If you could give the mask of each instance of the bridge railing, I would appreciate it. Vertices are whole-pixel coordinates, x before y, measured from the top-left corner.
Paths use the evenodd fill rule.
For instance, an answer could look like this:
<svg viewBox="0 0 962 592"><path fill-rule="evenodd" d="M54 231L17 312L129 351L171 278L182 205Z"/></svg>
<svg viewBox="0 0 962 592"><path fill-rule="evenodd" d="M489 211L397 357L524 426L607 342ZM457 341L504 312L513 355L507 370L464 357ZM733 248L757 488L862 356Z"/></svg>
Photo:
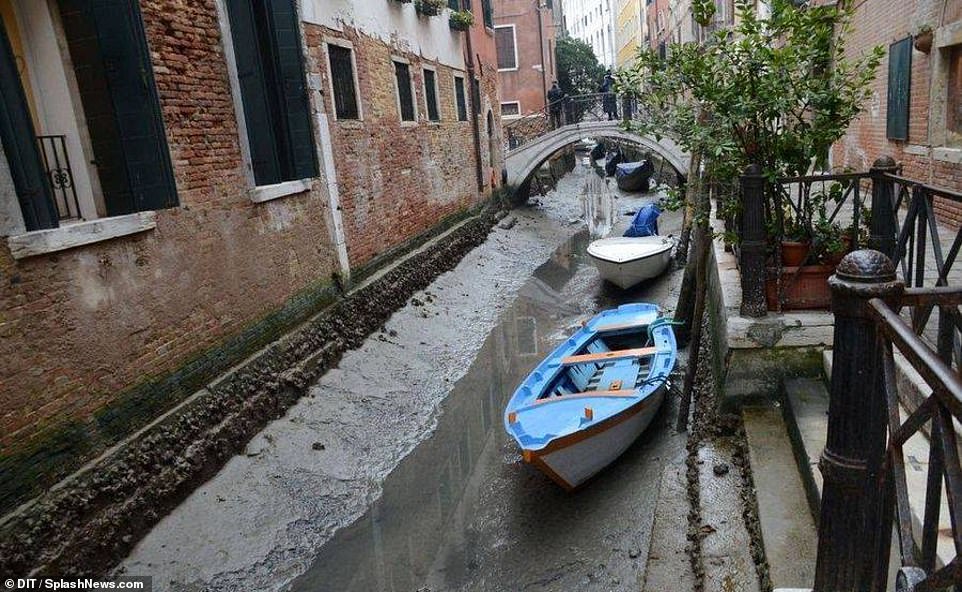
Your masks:
<svg viewBox="0 0 962 592"><path fill-rule="evenodd" d="M635 99L613 93L594 93L567 97L549 104L543 109L518 118L503 121L504 148L508 152L515 150L559 128L569 125L590 122L617 121L627 121L637 116L637 105Z"/></svg>

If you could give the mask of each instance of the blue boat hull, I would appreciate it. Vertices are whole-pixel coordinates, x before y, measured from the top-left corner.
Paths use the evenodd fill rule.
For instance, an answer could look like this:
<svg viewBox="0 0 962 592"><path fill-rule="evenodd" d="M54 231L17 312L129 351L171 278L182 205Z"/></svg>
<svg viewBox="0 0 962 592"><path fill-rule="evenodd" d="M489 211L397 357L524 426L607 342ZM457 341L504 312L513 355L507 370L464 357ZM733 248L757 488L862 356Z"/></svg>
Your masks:
<svg viewBox="0 0 962 592"><path fill-rule="evenodd" d="M674 366L677 354L674 336L670 326L659 319L657 306L647 304L629 304L599 314L563 343L539 364L517 389L506 407L504 419L505 429L517 442L526 461L533 464L566 489L577 487L617 458L649 424L663 401L668 377Z"/></svg>

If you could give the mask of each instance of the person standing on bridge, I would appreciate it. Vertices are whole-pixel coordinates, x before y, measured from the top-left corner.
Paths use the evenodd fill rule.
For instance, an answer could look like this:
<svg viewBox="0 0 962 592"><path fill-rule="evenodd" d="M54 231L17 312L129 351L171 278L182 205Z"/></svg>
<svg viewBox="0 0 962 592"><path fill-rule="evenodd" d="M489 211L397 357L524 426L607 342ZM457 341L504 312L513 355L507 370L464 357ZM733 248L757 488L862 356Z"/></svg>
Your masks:
<svg viewBox="0 0 962 592"><path fill-rule="evenodd" d="M604 112L607 116L609 121L618 119L617 100L614 91L614 81L611 70L608 69L599 88L599 92L603 94L602 100Z"/></svg>
<svg viewBox="0 0 962 592"><path fill-rule="evenodd" d="M563 108L566 95L560 88L557 81L553 81L553 85L546 95L549 102L549 109L551 120L551 129L558 129L563 123Z"/></svg>

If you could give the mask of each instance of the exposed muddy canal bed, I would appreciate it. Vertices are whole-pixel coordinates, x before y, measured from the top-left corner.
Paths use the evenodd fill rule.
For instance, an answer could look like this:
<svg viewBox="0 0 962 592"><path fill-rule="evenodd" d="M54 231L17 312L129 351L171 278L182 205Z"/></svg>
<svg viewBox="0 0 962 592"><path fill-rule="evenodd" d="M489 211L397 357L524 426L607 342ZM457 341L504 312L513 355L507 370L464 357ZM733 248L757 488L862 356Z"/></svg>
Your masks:
<svg viewBox="0 0 962 592"><path fill-rule="evenodd" d="M153 530L121 567L131 575L154 575L155 590L396 590L636 590L644 568L654 500L663 465L684 458L684 439L669 428L675 401L669 400L649 429L619 460L581 490L569 495L524 462L502 428L503 406L525 374L570 333L599 310L625 302L645 300L673 307L681 272L670 272L627 293L602 284L584 251L593 234L619 233L631 219L623 214L653 200L656 195L581 200L588 171L580 167L537 205L512 212L518 223L497 230L453 271L441 276L313 387L310 395L257 436L246 449ZM662 235L678 231L678 215L662 216Z"/></svg>

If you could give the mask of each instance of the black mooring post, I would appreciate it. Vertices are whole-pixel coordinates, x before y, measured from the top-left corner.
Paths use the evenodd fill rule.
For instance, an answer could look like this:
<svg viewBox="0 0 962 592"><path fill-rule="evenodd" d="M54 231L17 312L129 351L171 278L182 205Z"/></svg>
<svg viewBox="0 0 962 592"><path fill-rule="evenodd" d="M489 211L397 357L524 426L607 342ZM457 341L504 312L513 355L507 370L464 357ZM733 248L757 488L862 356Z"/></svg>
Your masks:
<svg viewBox="0 0 962 592"><path fill-rule="evenodd" d="M894 207L895 199L894 189L895 183L885 175L894 174L897 170L897 165L893 158L886 156L882 156L875 161L870 170L872 182L872 194L869 247L881 252L890 258L894 257L897 231Z"/></svg>
<svg viewBox="0 0 962 592"><path fill-rule="evenodd" d="M764 204L766 180L759 165L753 164L748 167L740 178L740 187L742 211L740 218L740 268L742 292L741 315L749 317L761 317L767 315L767 306L765 296L765 274L766 242L764 220Z"/></svg>
<svg viewBox="0 0 962 592"><path fill-rule="evenodd" d="M819 462L824 481L818 532L818 545L814 591L819 592L867 592L884 590L891 533L891 516L886 516L886 493L880 485L879 479L886 442L887 408L883 387L882 352L877 343L877 326L869 314L868 300L879 297L893 305L905 287L897 280L895 265L883 253L872 250L860 250L846 255L830 279L834 320L833 359L826 445Z"/></svg>

